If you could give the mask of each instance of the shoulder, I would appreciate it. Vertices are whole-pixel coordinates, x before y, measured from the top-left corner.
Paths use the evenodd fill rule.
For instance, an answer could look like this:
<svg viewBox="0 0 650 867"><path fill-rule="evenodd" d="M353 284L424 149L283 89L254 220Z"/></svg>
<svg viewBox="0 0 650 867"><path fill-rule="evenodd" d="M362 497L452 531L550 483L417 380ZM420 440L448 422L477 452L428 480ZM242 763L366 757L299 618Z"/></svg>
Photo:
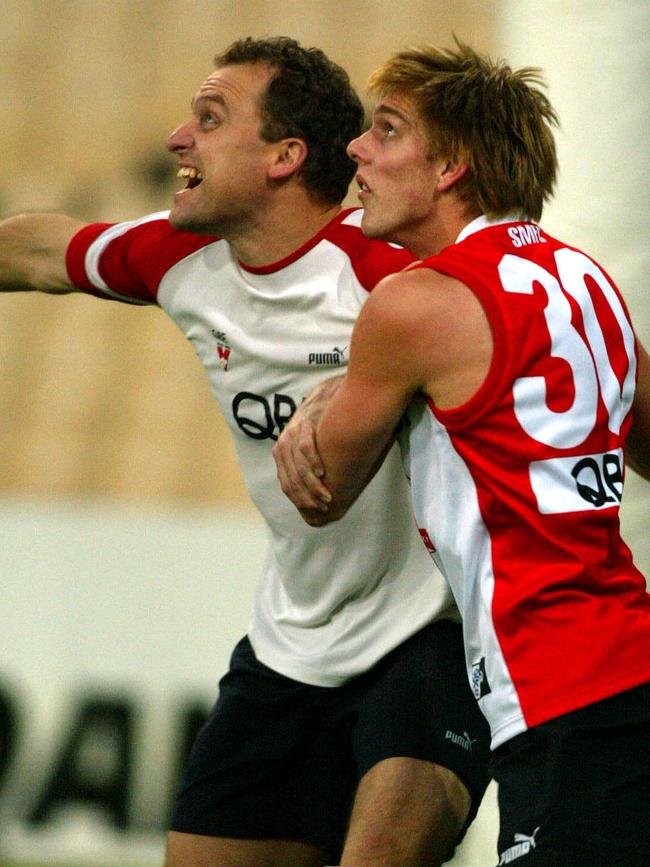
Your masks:
<svg viewBox="0 0 650 867"><path fill-rule="evenodd" d="M427 270L415 269L392 274L382 279L378 284L363 307L357 323L357 330L363 333L384 334L396 343L417 340L420 333L427 328L432 316L436 316L437 306L436 288L443 276Z"/></svg>
<svg viewBox="0 0 650 867"><path fill-rule="evenodd" d="M417 259L413 254L399 246L366 237L361 229L362 209L349 209L342 212L339 219L329 225L326 236L327 240L339 247L349 258L353 269L361 285L369 292L387 275L400 271Z"/></svg>
<svg viewBox="0 0 650 867"><path fill-rule="evenodd" d="M366 306L370 305L370 309L382 310L404 318L416 318L425 310L429 315L458 302L459 298L470 291L460 280L424 266L418 261L413 266L394 274L389 275L380 281Z"/></svg>
<svg viewBox="0 0 650 867"><path fill-rule="evenodd" d="M219 239L212 236L202 236L176 229L169 223L168 212L159 212L136 220L112 224L87 224L71 239L67 252L68 270L75 285L88 291L95 289L105 292L111 289L124 292L128 297L146 299L155 294L162 278L169 269L188 256Z"/></svg>
<svg viewBox="0 0 650 867"><path fill-rule="evenodd" d="M362 309L358 322L361 329L374 335L376 339L388 339L397 346L422 349L444 355L450 351L458 340L464 340L474 327L481 329L485 321L485 314L480 301L470 288L454 277L417 265L417 266L385 278L380 282Z"/></svg>
<svg viewBox="0 0 650 867"><path fill-rule="evenodd" d="M155 213L137 220L115 224L107 228L100 237L102 246L107 247L112 244L127 245L132 255L149 256L154 250L160 264L172 264L176 261L217 240L216 236L205 236L173 228L168 219L168 212Z"/></svg>

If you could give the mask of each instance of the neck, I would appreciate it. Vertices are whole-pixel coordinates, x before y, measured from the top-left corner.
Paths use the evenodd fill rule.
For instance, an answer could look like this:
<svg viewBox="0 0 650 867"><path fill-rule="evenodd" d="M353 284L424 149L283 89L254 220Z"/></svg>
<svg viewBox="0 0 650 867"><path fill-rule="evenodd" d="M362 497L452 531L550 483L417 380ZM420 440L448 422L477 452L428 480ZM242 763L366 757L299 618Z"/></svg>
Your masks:
<svg viewBox="0 0 650 867"><path fill-rule="evenodd" d="M227 238L237 258L246 265L253 267L263 267L279 261L292 254L328 224L341 210L341 204L331 205L315 202L305 194L292 197L290 201L284 200L281 205L274 205L257 213L253 223L249 222L241 232L234 231L231 237Z"/></svg>
<svg viewBox="0 0 650 867"><path fill-rule="evenodd" d="M431 213L429 220L416 228L410 238L398 241L404 246L421 259L436 255L442 250L455 242L463 228L480 215L480 211L461 202L457 201L447 207L440 207Z"/></svg>

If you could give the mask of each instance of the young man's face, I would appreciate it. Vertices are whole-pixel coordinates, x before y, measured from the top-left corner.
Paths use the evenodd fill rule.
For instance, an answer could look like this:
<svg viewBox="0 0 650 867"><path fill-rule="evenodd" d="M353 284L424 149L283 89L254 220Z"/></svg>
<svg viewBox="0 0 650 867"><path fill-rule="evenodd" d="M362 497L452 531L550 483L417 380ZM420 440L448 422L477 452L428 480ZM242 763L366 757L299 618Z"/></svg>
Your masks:
<svg viewBox="0 0 650 867"><path fill-rule="evenodd" d="M244 232L257 213L268 191L267 172L274 146L260 137L260 100L274 71L264 63L225 66L212 73L201 86L192 101L192 117L172 133L168 140L168 149L179 157L180 173L187 175L187 186L175 194L169 220L175 227L204 234L216 234L228 238Z"/></svg>
<svg viewBox="0 0 650 867"><path fill-rule="evenodd" d="M384 97L375 109L371 128L348 145L348 155L358 163L357 181L360 186L359 198L364 208L362 228L366 236L389 240L413 249L413 239L425 233L433 211L440 161L429 157L430 146L414 106L408 97L397 94L391 94Z"/></svg>

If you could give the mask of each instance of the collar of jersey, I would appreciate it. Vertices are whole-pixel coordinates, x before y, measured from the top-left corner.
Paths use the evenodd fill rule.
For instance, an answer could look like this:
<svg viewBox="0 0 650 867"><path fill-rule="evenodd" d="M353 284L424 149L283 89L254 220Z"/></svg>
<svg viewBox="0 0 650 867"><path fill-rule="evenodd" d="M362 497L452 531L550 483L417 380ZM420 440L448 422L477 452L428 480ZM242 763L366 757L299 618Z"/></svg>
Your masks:
<svg viewBox="0 0 650 867"><path fill-rule="evenodd" d="M279 261L263 266L257 267L248 265L240 260L238 260L238 264L244 271L254 274L268 274L276 272L286 267L299 259L316 246L322 239L330 234L333 226L340 224L355 208L343 209L314 236L293 252Z"/></svg>
<svg viewBox="0 0 650 867"><path fill-rule="evenodd" d="M483 214L473 220L462 229L455 242L459 243L470 235L483 229L498 225L519 222L530 222L527 218L520 213L511 213L501 218L491 219Z"/></svg>

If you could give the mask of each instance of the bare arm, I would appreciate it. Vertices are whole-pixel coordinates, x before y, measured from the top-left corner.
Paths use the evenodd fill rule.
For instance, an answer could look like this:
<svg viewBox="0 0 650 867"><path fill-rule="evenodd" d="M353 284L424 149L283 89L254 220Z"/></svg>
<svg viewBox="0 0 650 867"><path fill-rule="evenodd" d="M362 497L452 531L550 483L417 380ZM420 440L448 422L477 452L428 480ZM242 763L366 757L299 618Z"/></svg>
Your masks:
<svg viewBox="0 0 650 867"><path fill-rule="evenodd" d="M493 349L491 329L481 304L473 292L457 280L425 268L393 275L382 281L365 304L354 328L347 375L327 405L316 431L316 444L326 471L322 480L333 498L328 506L323 499L317 507L304 498L302 487L287 493L308 523L317 526L340 518L374 475L391 445L394 431L405 409L415 394L426 393L442 409L461 405L475 393L489 370Z"/></svg>
<svg viewBox="0 0 650 867"><path fill-rule="evenodd" d="M650 355L639 342L638 346L639 352L638 380L632 409L633 415L633 421L628 438L626 448L626 461L628 465L646 479L650 481Z"/></svg>
<svg viewBox="0 0 650 867"><path fill-rule="evenodd" d="M283 491L300 509L314 509L326 512L326 504L330 502L331 496L327 488L323 483L324 467L317 448L315 435L316 427L329 401L339 388L343 380L343 374L326 380L317 386L297 409L288 425L284 429L272 451L276 464L278 476Z"/></svg>
<svg viewBox="0 0 650 867"><path fill-rule="evenodd" d="M0 291L20 291L35 290L57 294L77 291L68 278L65 262L66 250L71 239L85 224L80 221L61 214L28 214L9 218L0 223Z"/></svg>
<svg viewBox="0 0 650 867"><path fill-rule="evenodd" d="M373 476L391 445L394 431L409 401L426 383L426 352L419 349L423 346L420 331L423 319L417 300L412 296L405 305L402 284L410 279L401 275L394 275L377 288L363 307L353 333L348 373L326 407L316 432L316 442L325 470L324 481L333 498L326 511L298 507L303 517L312 526L319 526L341 518Z"/></svg>

